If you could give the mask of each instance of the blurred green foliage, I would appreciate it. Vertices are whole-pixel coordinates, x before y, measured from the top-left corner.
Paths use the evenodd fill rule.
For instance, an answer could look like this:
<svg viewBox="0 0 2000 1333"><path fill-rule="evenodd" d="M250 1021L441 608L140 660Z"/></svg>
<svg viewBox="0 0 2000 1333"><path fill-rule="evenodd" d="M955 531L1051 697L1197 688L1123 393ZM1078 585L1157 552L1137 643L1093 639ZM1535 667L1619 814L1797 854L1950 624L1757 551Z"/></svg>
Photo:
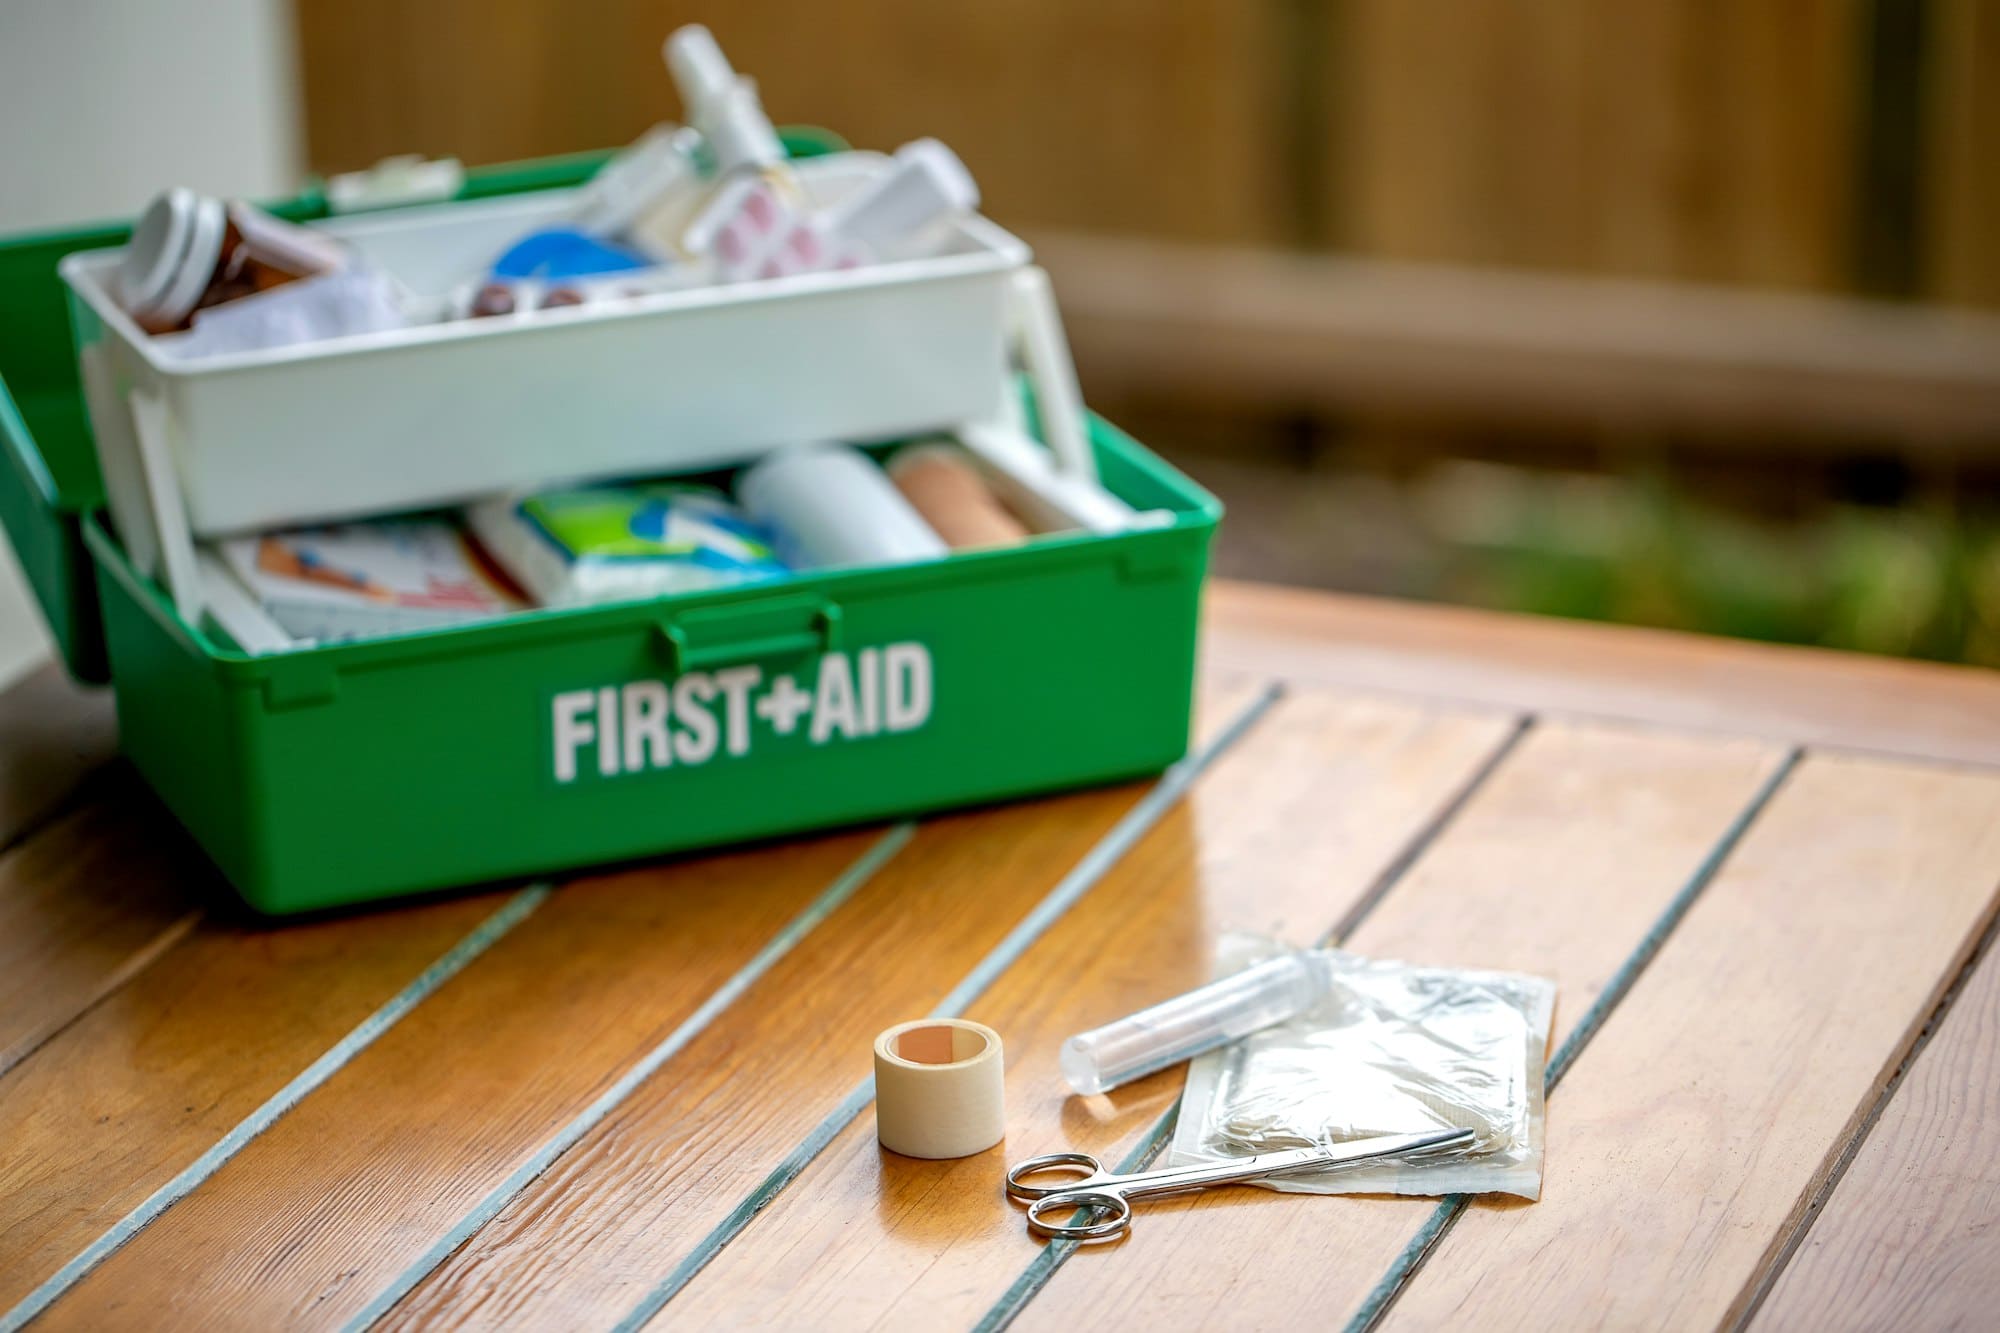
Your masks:
<svg viewBox="0 0 2000 1333"><path fill-rule="evenodd" d="M1979 510L1944 501L1891 508L1828 504L1799 519L1752 518L1664 480L1540 474L1506 465L1460 464L1422 486L1418 512L1443 551L1429 596L1497 608L2000 667L2000 506Z"/></svg>

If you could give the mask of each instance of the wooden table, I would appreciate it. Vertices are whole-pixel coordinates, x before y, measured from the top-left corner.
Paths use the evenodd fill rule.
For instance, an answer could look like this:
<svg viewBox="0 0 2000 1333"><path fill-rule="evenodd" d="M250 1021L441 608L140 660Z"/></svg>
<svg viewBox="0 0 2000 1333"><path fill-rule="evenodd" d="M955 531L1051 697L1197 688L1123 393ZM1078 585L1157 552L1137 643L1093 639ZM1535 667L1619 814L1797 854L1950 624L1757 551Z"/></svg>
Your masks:
<svg viewBox="0 0 2000 1333"><path fill-rule="evenodd" d="M1196 755L1159 781L281 928L257 928L215 905L213 874L112 753L108 706L44 672L0 699L0 1305L51 1328L756 1325L794 1327L1496 1326L1992 1327L2000 1312L2000 958L1983 955L2000 893L2000 677L1973 671L1228 585L1213 594ZM1055 1058L1061 1037L1197 983L1228 928L1337 940L1368 954L1532 971L1559 982L1544 1194L1539 1204L1211 1193L1150 1205L1128 1241L1082 1252L1033 1243L998 1189L1006 1160L1065 1147L1141 1164L1172 1121L1179 1069L1094 1099L1065 1097ZM867 1078L871 1036L893 1020L962 1011L1006 1038L1010 1131L1002 1148L954 1163L897 1159L875 1146Z"/></svg>

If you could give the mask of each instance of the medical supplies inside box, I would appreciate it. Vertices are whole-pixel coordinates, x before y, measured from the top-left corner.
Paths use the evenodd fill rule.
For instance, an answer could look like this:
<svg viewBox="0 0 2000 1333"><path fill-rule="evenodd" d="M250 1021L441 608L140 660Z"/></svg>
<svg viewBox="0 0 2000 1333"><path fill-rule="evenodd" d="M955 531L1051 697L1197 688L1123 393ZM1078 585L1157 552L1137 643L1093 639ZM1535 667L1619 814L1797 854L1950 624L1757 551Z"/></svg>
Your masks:
<svg viewBox="0 0 2000 1333"><path fill-rule="evenodd" d="M240 620L245 592L273 623L224 627L238 644L338 640L449 623L426 593L390 597L368 579L275 574L276 552L346 542L348 556L409 542L431 511L451 512L535 606L558 607L710 589L810 570L927 560L1064 530L1117 531L1143 520L1097 484L1053 297L1018 245L975 215L972 176L944 144L920 139L887 158L848 152L796 164L706 28L674 32L665 53L691 123L652 129L579 189L560 196L418 207L310 227L175 188L152 203L124 252L64 261L79 309L79 351L114 517L142 571L165 582L184 616ZM1017 343L1048 435L1046 451L1007 419L1009 343ZM842 440L877 440L950 425L961 441L904 456L889 474ZM723 465L742 468L730 498L658 487ZM219 563L242 587L204 589ZM220 561L191 549L204 540L225 542ZM916 264L889 286L871 275Z"/></svg>
<svg viewBox="0 0 2000 1333"><path fill-rule="evenodd" d="M443 518L407 518L232 539L220 544L227 568L284 632L304 640L338 641L491 619L523 608L527 602L497 572L458 525Z"/></svg>
<svg viewBox="0 0 2000 1333"><path fill-rule="evenodd" d="M1031 541L1035 535L984 480L971 455L960 446L932 440L890 452L886 468L853 446L823 443L782 449L735 476L735 500L724 486L668 479L585 485L490 498L459 511L368 520L225 539L201 565L211 617L247 651L270 651L473 623L527 611L652 598L785 579L797 572L901 564L941 558L952 549L992 549ZM245 626L244 596L270 623Z"/></svg>
<svg viewBox="0 0 2000 1333"><path fill-rule="evenodd" d="M704 29L687 27L670 38L667 56L691 123L653 129L579 186L383 209L303 223L175 188L155 200L123 250L72 252L58 266L71 291L91 422L109 475L116 520L143 553L156 518L139 496L184 514L192 537L212 538L450 506L551 484L704 471L812 440L889 441L990 419L1012 392L1009 344L1054 320L1045 283L1036 284L1025 245L980 215L974 177L943 143L919 139L890 155L852 150L789 158L747 79L735 73ZM1073 467L1081 456L1079 429L1068 423L1049 438Z"/></svg>
<svg viewBox="0 0 2000 1333"><path fill-rule="evenodd" d="M649 295L930 257L950 246L949 224L976 209L979 191L962 161L937 140L915 140L836 199L815 198L800 182L749 81L736 74L706 28L691 24L670 37L665 54L689 116L688 127L659 126L611 161L560 213L509 241L497 255L481 255L475 245L442 258L462 271L440 294L433 269L425 283L322 231L291 224L241 201L224 202L183 188L168 189L148 207L109 283L109 292L161 353L183 361L280 348L462 319L519 318Z"/></svg>

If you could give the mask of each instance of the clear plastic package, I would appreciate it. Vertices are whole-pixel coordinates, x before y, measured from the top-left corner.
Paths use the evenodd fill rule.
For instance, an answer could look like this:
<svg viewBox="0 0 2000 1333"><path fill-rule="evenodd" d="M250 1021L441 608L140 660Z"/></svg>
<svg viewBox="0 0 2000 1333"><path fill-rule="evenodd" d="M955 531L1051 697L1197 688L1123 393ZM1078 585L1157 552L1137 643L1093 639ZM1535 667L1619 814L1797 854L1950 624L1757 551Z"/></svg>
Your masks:
<svg viewBox="0 0 2000 1333"><path fill-rule="evenodd" d="M1191 1067L1169 1160L1176 1165L1209 1162L1274 1150L1442 1128L1470 1128L1478 1137L1459 1152L1256 1182L1277 1190L1334 1194L1379 1193L1430 1195L1494 1192L1539 1197L1544 1137L1544 1070L1556 988L1548 980L1519 974L1416 966L1324 949L1325 997L1295 1017L1197 1059ZM1288 951L1273 941L1238 936L1224 939L1223 970L1249 968Z"/></svg>

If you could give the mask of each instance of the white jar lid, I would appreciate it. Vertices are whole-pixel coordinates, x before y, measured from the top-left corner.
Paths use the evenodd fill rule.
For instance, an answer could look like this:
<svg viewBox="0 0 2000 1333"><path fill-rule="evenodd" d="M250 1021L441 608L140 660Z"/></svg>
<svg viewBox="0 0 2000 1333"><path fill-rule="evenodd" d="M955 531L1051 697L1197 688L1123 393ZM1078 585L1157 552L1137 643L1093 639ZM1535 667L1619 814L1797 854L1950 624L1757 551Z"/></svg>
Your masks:
<svg viewBox="0 0 2000 1333"><path fill-rule="evenodd" d="M114 278L119 302L141 324L172 327L191 314L210 282L220 258L225 228L225 209L220 201L177 186L156 198L141 217Z"/></svg>

